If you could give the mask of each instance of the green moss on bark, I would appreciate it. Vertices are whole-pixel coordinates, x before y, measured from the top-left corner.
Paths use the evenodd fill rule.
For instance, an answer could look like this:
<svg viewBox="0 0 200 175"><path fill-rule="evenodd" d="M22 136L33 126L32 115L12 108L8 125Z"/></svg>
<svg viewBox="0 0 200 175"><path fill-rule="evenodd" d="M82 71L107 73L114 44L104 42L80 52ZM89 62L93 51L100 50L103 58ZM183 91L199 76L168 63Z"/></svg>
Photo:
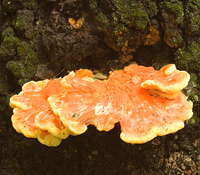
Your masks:
<svg viewBox="0 0 200 175"><path fill-rule="evenodd" d="M183 41L182 32L180 28L183 24L184 18L184 10L183 3L179 1L175 0L165 0L165 1L160 3L159 5L161 9L161 14L163 18L164 24L163 22L164 36L164 41L171 47L178 47Z"/></svg>
<svg viewBox="0 0 200 175"><path fill-rule="evenodd" d="M200 85L198 83L198 78L196 74L194 73L190 73L190 81L188 85L183 91L186 96L188 96L188 98L194 102L198 102L199 100L200 95L199 91L200 89Z"/></svg>
<svg viewBox="0 0 200 175"><path fill-rule="evenodd" d="M180 67L187 70L194 71L200 71L200 45L198 43L194 42L193 43L185 47L178 49L175 55L176 64Z"/></svg>
<svg viewBox="0 0 200 175"><path fill-rule="evenodd" d="M22 85L26 82L31 80L32 79L34 75L36 70L36 66L39 62L37 53L30 47L30 45L25 42L21 42L17 48L17 56L21 59L18 61L12 60L8 62L6 66L8 70L10 70L14 75L18 80L19 78L18 82L21 86Z"/></svg>
<svg viewBox="0 0 200 175"><path fill-rule="evenodd" d="M18 77L18 84L22 86L22 85L28 81L30 81L33 76L35 71L36 71L34 64L30 62L17 61L12 60L10 61L6 64L6 68L12 72L17 79Z"/></svg>
<svg viewBox="0 0 200 175"><path fill-rule="evenodd" d="M17 12L17 16L15 21L13 23L14 27L18 30L27 30L32 27L34 20L34 15L33 11L29 10L18 10Z"/></svg>
<svg viewBox="0 0 200 175"><path fill-rule="evenodd" d="M133 58L132 53L136 51L136 50L143 41L142 40L144 37L148 23L150 24L151 18L157 14L158 8L156 2L149 0L143 0L139 1L135 0L130 1L124 0L105 0L107 1L99 0L101 1L93 0L89 0L90 9L93 11L96 24L99 30L103 31L106 35L104 42L108 44L112 49L119 52L120 54L119 58L121 62L125 62ZM133 44L133 40L135 41Z"/></svg>
<svg viewBox="0 0 200 175"><path fill-rule="evenodd" d="M173 0L165 0L165 1L160 3L160 7L163 9L167 9L170 13L173 13L175 21L177 22L175 23L181 24L183 21L184 14L184 10L183 5L181 1Z"/></svg>
<svg viewBox="0 0 200 175"><path fill-rule="evenodd" d="M190 35L195 35L200 33L200 9L199 11L200 5L200 1L194 0L196 1L193 1L189 0L186 5L185 14L185 32Z"/></svg>
<svg viewBox="0 0 200 175"><path fill-rule="evenodd" d="M38 56L36 52L32 49L30 45L25 42L21 42L19 46L17 48L17 53L21 60L23 60L27 62L29 62L29 61L33 63L33 64L37 64L38 62Z"/></svg>
<svg viewBox="0 0 200 175"><path fill-rule="evenodd" d="M175 60L177 65L180 69L184 69L190 72L190 81L188 86L184 89L184 93L189 97L189 99L195 102L199 101L199 95L200 97L199 89L200 91L200 86L198 82L198 78L197 74L200 70L200 58L199 60L200 54L200 46L198 43L194 42L193 43L177 50L175 54Z"/></svg>
<svg viewBox="0 0 200 175"><path fill-rule="evenodd" d="M116 8L116 12L119 17L119 21L124 23L125 24L129 27L135 27L139 29L145 29L149 20L149 16L153 16L158 13L157 12L158 10L156 5L155 2L153 2L149 0L139 1L141 2L136 1L132 1L120 0L122 1L117 0L113 0L112 2Z"/></svg>
<svg viewBox="0 0 200 175"><path fill-rule="evenodd" d="M4 39L2 45L1 43L0 51L0 55L5 59L3 60L8 61L6 65L6 68L13 73L13 74L18 80L18 84L22 85L26 82L31 80L31 79L34 75L35 70L36 72L36 66L39 62L37 52L36 52L32 49L30 44L23 42L18 38L14 35L14 32L12 28L7 28L2 34L2 35ZM15 58L16 60L13 59Z"/></svg>
<svg viewBox="0 0 200 175"><path fill-rule="evenodd" d="M95 18L96 22L97 20L97 25L99 30L106 30L106 27L108 27L109 23L108 17L103 13L102 12L98 14L97 15Z"/></svg>
<svg viewBox="0 0 200 175"><path fill-rule="evenodd" d="M9 28L5 29L2 33L3 42L2 43L0 47L0 56L6 61L10 60L10 59L16 55L16 47L20 41L19 38L16 37L14 31L10 26Z"/></svg>
<svg viewBox="0 0 200 175"><path fill-rule="evenodd" d="M139 1L114 0L110 0L106 3L111 4L112 8L111 11L113 11L110 15L110 13L103 12L103 9L101 9L101 12L97 13L95 18L97 25L100 29L105 31L108 28L116 28L116 25L124 25L125 27L141 29L141 30L145 29L150 19L149 18L157 14L158 10L158 9L155 2L149 0L145 0L138 2ZM90 2L90 7L92 10L96 10L99 6L102 6L96 2L98 1L92 0ZM109 7L104 7L107 8Z"/></svg>

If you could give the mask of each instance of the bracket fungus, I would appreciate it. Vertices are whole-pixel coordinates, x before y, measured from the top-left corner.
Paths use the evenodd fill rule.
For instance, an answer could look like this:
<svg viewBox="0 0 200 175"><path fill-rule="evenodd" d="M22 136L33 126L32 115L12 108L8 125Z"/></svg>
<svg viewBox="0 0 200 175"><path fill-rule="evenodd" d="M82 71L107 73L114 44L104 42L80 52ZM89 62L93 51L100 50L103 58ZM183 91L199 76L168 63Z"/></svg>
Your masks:
<svg viewBox="0 0 200 175"><path fill-rule="evenodd" d="M188 83L190 77L187 72L177 70L174 64L167 65L157 71L150 67L139 66L135 64L131 64L123 70L118 70L111 72L109 78L101 81L92 79L93 75L91 71L85 69L81 69L76 72L71 72L63 78L26 83L19 94L14 96L10 100L10 104L14 109L14 113L12 117L13 126L16 130L28 137L38 138L41 143L50 146L56 146L60 144L61 140L66 138L70 135L78 135L84 133L87 129L88 125L94 125L100 131L109 131L114 127L115 123L119 122L121 127L121 132L120 136L123 141L134 144L148 142L157 136L161 136L178 131L184 127L184 121L192 117L192 102L187 100L187 98L181 91Z"/></svg>
<svg viewBox="0 0 200 175"><path fill-rule="evenodd" d="M42 143L46 145L52 146L56 146L60 144L62 138L66 138L69 134L68 133L68 129L64 127L60 121L58 116L53 113L48 103L47 98L52 94L61 92L64 88L60 84L61 78L51 80L45 80L36 82L32 81L27 83L23 85L22 90L19 94L11 97L10 101L10 105L13 109L14 113L11 118L13 126L17 132L24 134L27 137L33 138L37 138Z"/></svg>

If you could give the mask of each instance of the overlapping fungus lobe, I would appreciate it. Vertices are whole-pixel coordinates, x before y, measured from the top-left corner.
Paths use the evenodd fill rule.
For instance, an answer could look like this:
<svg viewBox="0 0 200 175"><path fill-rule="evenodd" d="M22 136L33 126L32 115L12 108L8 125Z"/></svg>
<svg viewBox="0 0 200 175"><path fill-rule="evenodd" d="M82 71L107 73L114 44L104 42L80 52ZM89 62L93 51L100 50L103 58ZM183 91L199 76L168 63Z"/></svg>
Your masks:
<svg viewBox="0 0 200 175"><path fill-rule="evenodd" d="M102 123L104 122L105 126L105 119L108 114L113 112L111 111L109 107L108 100L109 96L106 97L105 92L106 90L104 86L104 82L97 80L91 82L81 79L78 77L72 77L68 76L70 77L64 77L63 82L62 80L61 84L65 83L64 87L68 87L66 92L59 93L61 94L51 96L48 100L55 114L59 115L61 120L66 127L69 127L70 122L77 122L77 125L82 126L85 128L88 124L93 124L95 123L100 126L96 128L102 128ZM99 116L99 121L97 122L95 118L98 118ZM105 108L105 103L108 104ZM74 131L76 135L78 132ZM68 79L70 78L71 80Z"/></svg>
<svg viewBox="0 0 200 175"><path fill-rule="evenodd" d="M13 127L19 132L24 134L25 136L34 138L39 137L36 132L38 127L39 126L37 125L42 126L41 131L41 136L43 132L50 133L48 134L54 133L53 129L58 128L59 129L58 123L60 123L58 116L57 116L52 112L48 102L47 99L52 94L61 92L61 91L65 89L60 85L61 78L57 78L59 79L50 80L46 80L42 81L34 82L33 81L25 84L22 88L22 92L21 92L17 95L13 96L10 100L10 105L15 108L14 111L12 118ZM49 120L48 115L43 115L43 118L39 118L47 111L51 114L52 118L53 119ZM48 128L47 125L51 125L52 127L53 128ZM45 125L41 123L41 121L45 121ZM38 119L35 121L36 117Z"/></svg>
<svg viewBox="0 0 200 175"><path fill-rule="evenodd" d="M157 71L149 77L146 81L142 83L142 87L146 88L147 89L156 89L162 92L169 93L174 93L178 92L188 85L188 81L189 83L190 75L186 72L177 70L174 64L170 64L166 66L165 66L158 71Z"/></svg>

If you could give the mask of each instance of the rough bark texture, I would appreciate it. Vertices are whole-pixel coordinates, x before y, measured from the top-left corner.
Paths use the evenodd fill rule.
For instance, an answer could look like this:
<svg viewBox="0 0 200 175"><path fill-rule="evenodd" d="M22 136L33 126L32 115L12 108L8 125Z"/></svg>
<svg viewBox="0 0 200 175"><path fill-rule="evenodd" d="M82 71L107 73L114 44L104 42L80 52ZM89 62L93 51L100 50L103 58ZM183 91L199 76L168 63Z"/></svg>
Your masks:
<svg viewBox="0 0 200 175"><path fill-rule="evenodd" d="M140 0L85 0L1 0L0 5L0 132L0 174L5 175L20 174L106 174L114 174L200 174L200 125L199 120L200 110L199 106L200 74L200 0L194 0ZM107 74L110 70L120 69L133 62L147 66L152 66L159 68L168 63L175 63L178 69L183 69L191 73L191 80L184 92L194 103L194 116L186 123L186 127L175 134L156 138L152 141L141 145L133 145L125 143L119 139L120 128L118 124L111 132L99 132L91 126L85 134L75 137L69 136L58 148L49 148L39 144L37 140L25 138L22 134L18 134L12 127L10 119L12 111L9 107L9 98L14 94L19 93L23 84L28 81L65 76L69 71L81 68L86 68Z"/></svg>

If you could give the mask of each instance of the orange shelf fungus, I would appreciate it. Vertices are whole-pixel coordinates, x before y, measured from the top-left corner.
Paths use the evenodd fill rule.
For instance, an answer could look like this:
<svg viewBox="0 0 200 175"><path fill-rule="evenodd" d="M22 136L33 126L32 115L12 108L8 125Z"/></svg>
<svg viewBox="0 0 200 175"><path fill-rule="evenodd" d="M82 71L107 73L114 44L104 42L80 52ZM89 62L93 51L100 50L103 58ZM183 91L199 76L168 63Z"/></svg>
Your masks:
<svg viewBox="0 0 200 175"><path fill-rule="evenodd" d="M145 81L140 85L144 88L148 89L150 93L154 93L159 95L160 96L170 99L175 99L180 91L181 90L186 87L189 81L190 77L190 76L187 72L183 71L180 71L176 70L176 68L174 64L170 64L162 68L154 74L151 75L148 80Z"/></svg>
<svg viewBox="0 0 200 175"><path fill-rule="evenodd" d="M118 70L111 72L109 78L102 81L92 79L93 73L88 70L81 69L75 73L73 72L61 79L51 80L46 80L39 82L31 82L24 85L20 94L12 97L10 101L11 107L15 108L12 118L13 125L16 131L23 133L26 137L37 137L40 142L48 146L56 146L69 135L78 135L84 133L87 129L88 125L94 125L100 131L109 131L114 127L115 123L119 122L121 127L121 132L120 136L123 141L130 143L144 143L151 140L155 137L173 133L184 127L184 121L192 117L192 102L187 100L187 98L182 94L181 90L187 86L190 77L187 72L177 70L174 64L167 65L157 71L150 67L140 66L133 64L122 70Z"/></svg>
<svg viewBox="0 0 200 175"><path fill-rule="evenodd" d="M60 85L61 78L57 79L40 81L36 82L32 81L27 83L23 85L22 90L18 95L14 95L10 100L10 106L14 109L14 113L11 119L13 126L17 132L24 134L27 137L33 138L37 138L42 143L46 145L52 146L56 146L60 144L62 138L66 138L69 134L68 133L68 129L65 128L60 121L58 116L53 113L48 103L47 98L51 95L56 94L60 92L65 89ZM37 132L37 128L40 129L40 132Z"/></svg>

